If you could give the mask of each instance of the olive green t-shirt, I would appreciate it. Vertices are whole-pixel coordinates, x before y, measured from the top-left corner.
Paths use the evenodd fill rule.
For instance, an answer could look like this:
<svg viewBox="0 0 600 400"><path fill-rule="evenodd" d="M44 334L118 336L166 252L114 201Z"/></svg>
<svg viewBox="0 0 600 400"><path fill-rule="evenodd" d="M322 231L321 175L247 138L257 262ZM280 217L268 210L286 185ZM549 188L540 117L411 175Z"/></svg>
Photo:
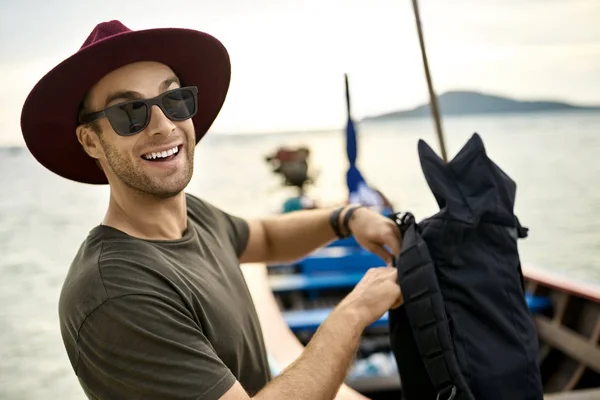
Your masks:
<svg viewBox="0 0 600 400"><path fill-rule="evenodd" d="M253 303L239 266L239 258L247 243L249 232L246 222L188 194L187 199L187 228L180 240L156 241L137 239L113 228L101 225L94 228L80 248L66 277L60 298L59 311L62 336L71 364L88 398L102 400L167 399L216 400L230 389L237 378L251 396L265 385L270 377L263 337Z"/></svg>

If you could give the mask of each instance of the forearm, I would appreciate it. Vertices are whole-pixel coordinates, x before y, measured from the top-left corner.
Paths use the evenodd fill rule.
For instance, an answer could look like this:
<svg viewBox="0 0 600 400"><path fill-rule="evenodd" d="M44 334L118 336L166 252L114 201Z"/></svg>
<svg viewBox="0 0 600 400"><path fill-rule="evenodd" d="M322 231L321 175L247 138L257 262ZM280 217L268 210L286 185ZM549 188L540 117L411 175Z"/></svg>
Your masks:
<svg viewBox="0 0 600 400"><path fill-rule="evenodd" d="M290 337L284 336L277 339L278 343L267 343L267 350L271 356L276 368L284 369L300 357L305 348L305 346L292 333ZM335 398L336 400L340 399L367 400L367 398L346 384L342 383Z"/></svg>
<svg viewBox="0 0 600 400"><path fill-rule="evenodd" d="M284 369L300 357L305 347L289 328L279 308L275 298L269 286L268 279L267 267L261 264L257 265L247 264L242 266L242 270L253 300L261 325L267 350L275 364L276 369L279 371ZM341 399L365 400L366 398L351 388L346 385L342 384L337 396Z"/></svg>
<svg viewBox="0 0 600 400"><path fill-rule="evenodd" d="M329 220L333 209L319 209L315 210L305 210L286 214L262 220L268 247L268 262L286 262L296 260L305 256L316 249L335 239L336 236L330 224Z"/></svg>
<svg viewBox="0 0 600 400"><path fill-rule="evenodd" d="M357 350L362 332L362 327L355 313L339 308L333 311L317 331L299 358L289 366L253 398L257 400L284 400L288 399L303 400L329 400L335 397L349 370Z"/></svg>

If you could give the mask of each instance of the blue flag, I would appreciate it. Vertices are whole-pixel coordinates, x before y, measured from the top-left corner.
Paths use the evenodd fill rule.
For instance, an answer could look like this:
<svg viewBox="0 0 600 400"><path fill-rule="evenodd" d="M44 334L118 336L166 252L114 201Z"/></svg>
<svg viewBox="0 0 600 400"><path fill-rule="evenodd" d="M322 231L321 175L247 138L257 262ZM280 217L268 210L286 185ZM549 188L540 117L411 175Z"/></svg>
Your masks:
<svg viewBox="0 0 600 400"><path fill-rule="evenodd" d="M359 190L360 184L366 184L366 183L361 173L356 165L357 153L357 140L355 127L351 117L349 115L346 130L346 147L349 164L349 168L347 172L347 185L350 194L355 193Z"/></svg>
<svg viewBox="0 0 600 400"><path fill-rule="evenodd" d="M345 75L346 93L347 109L348 117L346 129L346 148L349 164L349 168L347 172L347 184L349 195L349 203L357 203L377 208L383 207L383 202L379 193L375 190L369 187L356 164L358 151L357 144L357 135L354 123L351 114L349 87L347 74Z"/></svg>

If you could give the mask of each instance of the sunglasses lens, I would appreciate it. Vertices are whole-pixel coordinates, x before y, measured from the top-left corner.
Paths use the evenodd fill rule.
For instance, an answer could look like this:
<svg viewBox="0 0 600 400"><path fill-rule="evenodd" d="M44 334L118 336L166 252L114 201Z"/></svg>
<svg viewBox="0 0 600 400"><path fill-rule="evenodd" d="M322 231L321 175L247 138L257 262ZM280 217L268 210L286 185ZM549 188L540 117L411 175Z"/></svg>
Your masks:
<svg viewBox="0 0 600 400"><path fill-rule="evenodd" d="M123 136L133 135L144 129L148 121L148 108L144 102L138 101L129 102L119 106L110 108L106 114L115 132Z"/></svg>
<svg viewBox="0 0 600 400"><path fill-rule="evenodd" d="M127 136L136 134L142 131L148 125L150 114L150 105L157 103L155 99L148 100L131 101L106 109L105 114L116 133L122 136ZM190 118L196 113L197 103L195 91L186 88L182 88L168 92L158 98L167 117L174 121L182 121Z"/></svg>
<svg viewBox="0 0 600 400"><path fill-rule="evenodd" d="M196 107L195 94L191 91L187 89L181 89L165 94L162 100L162 104L166 112L168 118L175 121L179 121L187 119L194 115L196 111Z"/></svg>

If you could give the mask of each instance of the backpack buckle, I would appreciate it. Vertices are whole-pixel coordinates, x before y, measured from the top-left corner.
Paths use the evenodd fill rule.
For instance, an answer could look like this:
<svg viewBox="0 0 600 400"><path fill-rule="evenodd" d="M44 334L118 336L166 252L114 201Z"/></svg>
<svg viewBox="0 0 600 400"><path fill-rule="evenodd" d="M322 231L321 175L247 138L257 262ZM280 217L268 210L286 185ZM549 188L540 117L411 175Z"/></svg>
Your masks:
<svg viewBox="0 0 600 400"><path fill-rule="evenodd" d="M457 386L453 385L450 387L448 387L439 392L436 398L436 400L452 400L456 397L457 391L456 387ZM450 393L449 394L446 392L450 391Z"/></svg>
<svg viewBox="0 0 600 400"><path fill-rule="evenodd" d="M397 225L403 236L406 231L411 225L415 224L415 218L413 214L409 212L398 212L389 216Z"/></svg>

